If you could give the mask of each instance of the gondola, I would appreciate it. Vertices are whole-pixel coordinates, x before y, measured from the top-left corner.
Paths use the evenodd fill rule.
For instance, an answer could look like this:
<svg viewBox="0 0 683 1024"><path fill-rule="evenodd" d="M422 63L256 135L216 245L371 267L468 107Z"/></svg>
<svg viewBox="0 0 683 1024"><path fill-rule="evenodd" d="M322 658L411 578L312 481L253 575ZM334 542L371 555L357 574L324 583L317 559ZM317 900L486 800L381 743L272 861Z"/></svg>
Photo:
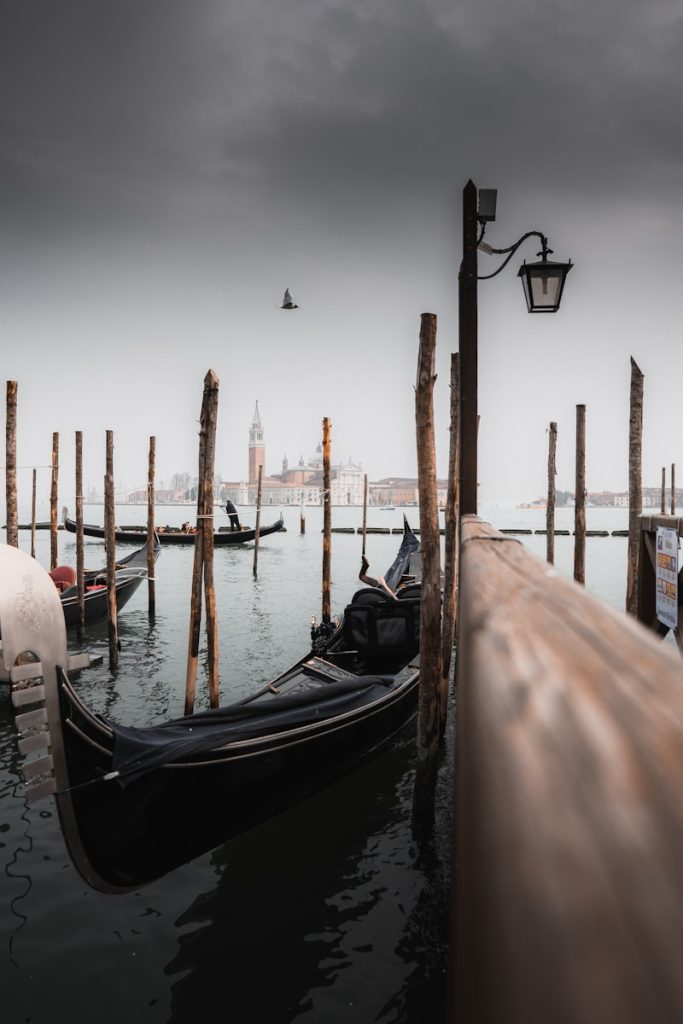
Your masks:
<svg viewBox="0 0 683 1024"><path fill-rule="evenodd" d="M307 655L248 699L214 710L201 712L148 728L123 727L90 711L69 681L63 617L50 580L39 566L15 548L0 547L0 623L4 661L11 678L20 751L38 756L23 765L28 800L54 794L66 843L77 870L92 887L105 892L124 892L140 887L294 803L351 768L389 741L415 715L419 674L420 583L411 574L411 560L419 543L408 527L397 556L385 579L395 596L371 586L358 590L338 621L312 628L312 646ZM27 649L39 659L39 666L18 664Z"/></svg>
<svg viewBox="0 0 683 1024"><path fill-rule="evenodd" d="M147 550L145 546L116 561L115 565L116 597L117 611L121 610L131 598L148 574L147 561ZM107 571L106 566L100 569L84 572L84 612L86 626L107 615ZM58 566L49 573L58 588L67 628L77 626L79 617L78 600L78 591L75 574L71 567ZM154 554L156 562L160 548L158 542L155 542Z"/></svg>
<svg viewBox="0 0 683 1024"><path fill-rule="evenodd" d="M226 527L214 532L214 546L229 546L254 541L256 533L255 529L243 529L233 531ZM183 532L180 527L157 527L157 535L161 545L193 545L197 533ZM146 535L146 527L142 526L138 528L130 527L115 530L115 541L122 544L131 543L139 544ZM259 538L281 531L285 525L283 517L281 513L279 519L269 525L259 527ZM105 533L104 528L96 525L84 524L83 529L84 536L95 538L104 539ZM77 533L77 523L68 517L67 509L63 509L64 528L68 532Z"/></svg>

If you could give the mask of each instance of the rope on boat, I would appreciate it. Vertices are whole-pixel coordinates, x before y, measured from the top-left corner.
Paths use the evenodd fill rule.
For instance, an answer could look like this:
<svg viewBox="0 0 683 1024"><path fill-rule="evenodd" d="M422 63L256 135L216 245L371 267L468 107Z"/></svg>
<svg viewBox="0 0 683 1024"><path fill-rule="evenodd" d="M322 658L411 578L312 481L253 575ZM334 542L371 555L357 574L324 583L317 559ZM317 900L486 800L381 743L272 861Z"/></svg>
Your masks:
<svg viewBox="0 0 683 1024"><path fill-rule="evenodd" d="M112 771L102 776L55 791L55 795L61 795L73 792L90 786L91 785L101 782L110 781L119 777L120 773L117 771Z"/></svg>

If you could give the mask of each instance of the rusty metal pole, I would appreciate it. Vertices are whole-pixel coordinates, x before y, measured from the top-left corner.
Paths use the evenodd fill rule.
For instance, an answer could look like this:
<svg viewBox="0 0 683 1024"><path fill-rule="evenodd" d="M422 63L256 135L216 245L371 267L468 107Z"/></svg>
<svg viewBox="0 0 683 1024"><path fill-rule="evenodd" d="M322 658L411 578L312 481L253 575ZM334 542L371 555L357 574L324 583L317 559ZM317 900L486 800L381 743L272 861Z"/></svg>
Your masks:
<svg viewBox="0 0 683 1024"><path fill-rule="evenodd" d="M323 430L323 549L322 572L322 623L329 623L331 616L331 598L330 594L331 578L331 477L330 454L330 437L331 423L329 418L325 417L322 424Z"/></svg>
<svg viewBox="0 0 683 1024"><path fill-rule="evenodd" d="M18 508L16 470L17 406L17 397L18 385L16 381L8 380L6 384L6 484L7 544L18 548Z"/></svg>
<svg viewBox="0 0 683 1024"><path fill-rule="evenodd" d="M555 515L556 489L556 456L557 434L557 422L550 422L549 433L548 476L548 483L546 517L546 559L549 564L554 565Z"/></svg>
<svg viewBox="0 0 683 1024"><path fill-rule="evenodd" d="M637 617L639 564L639 554L641 542L642 490L642 448L644 377L635 360L631 357L630 411L629 422L629 530L628 540L626 612Z"/></svg>
<svg viewBox="0 0 683 1024"><path fill-rule="evenodd" d="M478 195L474 184L470 179L463 191L463 256L459 276L459 340L460 362L460 442L461 446L460 491L461 515L477 514L477 437L478 415L477 377L478 373L477 248L477 217Z"/></svg>

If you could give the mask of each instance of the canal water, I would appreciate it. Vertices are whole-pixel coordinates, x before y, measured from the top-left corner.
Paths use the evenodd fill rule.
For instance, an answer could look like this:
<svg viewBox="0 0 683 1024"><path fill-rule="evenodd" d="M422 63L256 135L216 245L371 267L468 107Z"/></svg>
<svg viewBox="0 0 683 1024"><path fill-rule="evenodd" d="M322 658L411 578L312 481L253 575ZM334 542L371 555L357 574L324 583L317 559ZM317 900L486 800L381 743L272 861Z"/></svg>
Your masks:
<svg viewBox="0 0 683 1024"><path fill-rule="evenodd" d="M441 760L435 833L429 845L418 845L410 828L414 771L414 729L408 728L386 751L307 800L134 893L114 896L93 892L71 866L50 799L28 807L23 800L7 687L0 684L0 966L3 1020L13 1024L143 1021L184 1024L205 1019L260 1024L305 1020L320 1024L345 1021L424 1022L444 1019L451 867L453 744L450 738ZM252 575L253 545L215 550L215 570L219 619L221 699L226 702L245 696L307 652L311 615L320 616L321 509L306 508L306 535L300 536L298 507L284 509L286 531L262 540L256 582ZM148 622L145 584L120 615L121 661L115 674L108 671L106 623L88 631L88 650L104 655L103 664L79 675L77 687L91 708L126 724L149 724L182 714L193 549L166 547L157 561L157 616ZM625 585L625 539L589 538L587 556L587 587L621 609ZM361 537L353 534L333 535L332 611L338 614L357 587ZM500 527L542 528L544 514L500 505L482 508L482 515ZM384 572L394 557L399 537L371 534L366 541L372 572ZM623 529L625 510L589 510L589 528ZM404 510L371 509L368 524L400 528ZM156 521L176 526L192 516L189 507L161 506ZM360 526L361 509L333 509L334 526ZM59 532L60 562L75 564L75 536ZM86 540L86 568L104 565L103 542ZM571 572L571 538L556 539L559 570ZM145 522L145 508L120 505L117 523ZM46 566L49 560L49 533L38 532L37 559ZM205 664L200 660L197 708L207 706ZM546 538L531 535L522 539L543 556ZM102 522L102 507L86 507L86 521ZM558 510L558 528L570 524L570 510ZM279 511L265 509L262 524L275 520ZM20 531L20 545L28 551L31 534ZM405 509L415 527L419 510Z"/></svg>

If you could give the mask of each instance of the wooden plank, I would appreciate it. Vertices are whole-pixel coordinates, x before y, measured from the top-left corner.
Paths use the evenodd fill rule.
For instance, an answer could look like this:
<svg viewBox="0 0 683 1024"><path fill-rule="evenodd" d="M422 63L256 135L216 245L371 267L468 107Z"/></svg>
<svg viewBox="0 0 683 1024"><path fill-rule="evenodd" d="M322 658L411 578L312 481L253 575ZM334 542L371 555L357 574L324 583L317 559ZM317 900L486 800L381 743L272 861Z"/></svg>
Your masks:
<svg viewBox="0 0 683 1024"><path fill-rule="evenodd" d="M25 791L25 797L28 803L31 803L54 793L56 788L55 778L51 777L45 780L27 785Z"/></svg>
<svg viewBox="0 0 683 1024"><path fill-rule="evenodd" d="M41 751L46 751L49 746L50 737L47 730L19 739L18 746L20 753L24 755Z"/></svg>
<svg viewBox="0 0 683 1024"><path fill-rule="evenodd" d="M47 723L47 711L45 706L36 710L17 715L14 720L17 731L20 734L30 729L37 728Z"/></svg>
<svg viewBox="0 0 683 1024"><path fill-rule="evenodd" d="M482 1024L632 1024L683 1020L683 974L679 966L683 944L683 800L683 676L678 655L658 642L636 622L599 603L513 541L471 516L463 525L458 663L457 812L457 1018Z"/></svg>
<svg viewBox="0 0 683 1024"><path fill-rule="evenodd" d="M34 760L25 762L22 766L22 771L24 778L27 782L30 780L38 777L52 771L53 765L53 759L49 754Z"/></svg>

